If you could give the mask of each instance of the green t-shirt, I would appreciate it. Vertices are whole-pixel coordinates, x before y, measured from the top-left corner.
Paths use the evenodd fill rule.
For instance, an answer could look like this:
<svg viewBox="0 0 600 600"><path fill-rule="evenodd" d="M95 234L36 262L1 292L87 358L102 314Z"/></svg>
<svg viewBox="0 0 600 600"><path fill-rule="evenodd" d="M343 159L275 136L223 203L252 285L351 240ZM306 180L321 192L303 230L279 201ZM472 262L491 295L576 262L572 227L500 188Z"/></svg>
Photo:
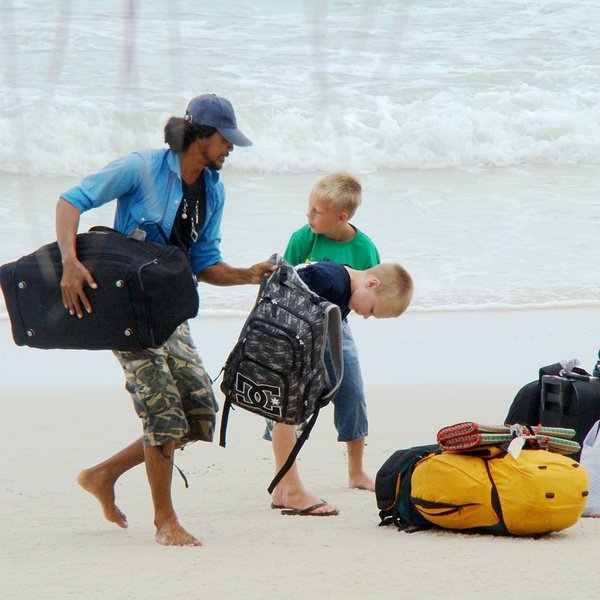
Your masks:
<svg viewBox="0 0 600 600"><path fill-rule="evenodd" d="M292 234L284 255L285 259L293 265L307 262L326 261L341 263L358 270L365 270L380 263L380 255L375 245L369 237L353 226L357 234L350 240L343 242L339 242L331 239L322 234L316 234L311 231L310 226L306 225Z"/></svg>

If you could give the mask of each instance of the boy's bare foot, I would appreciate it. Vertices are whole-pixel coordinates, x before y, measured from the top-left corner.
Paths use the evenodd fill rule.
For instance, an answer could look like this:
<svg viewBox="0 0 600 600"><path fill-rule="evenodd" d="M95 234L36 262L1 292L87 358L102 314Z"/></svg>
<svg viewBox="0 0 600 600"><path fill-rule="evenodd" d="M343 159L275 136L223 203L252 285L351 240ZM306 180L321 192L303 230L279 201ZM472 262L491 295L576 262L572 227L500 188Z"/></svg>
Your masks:
<svg viewBox="0 0 600 600"><path fill-rule="evenodd" d="M355 476L349 476L348 484L350 488L354 489L358 489L371 491L375 491L375 481L364 472Z"/></svg>
<svg viewBox="0 0 600 600"><path fill-rule="evenodd" d="M157 527L155 539L160 544L167 546L202 546L201 541L196 538L184 529L178 522L177 518L171 518L163 523L163 524Z"/></svg>
<svg viewBox="0 0 600 600"><path fill-rule="evenodd" d="M102 471L93 468L82 471L77 477L77 481L82 488L93 495L100 503L105 517L108 521L116 523L119 527L124 528L128 527L127 519L124 513L115 505L114 482L103 475Z"/></svg>

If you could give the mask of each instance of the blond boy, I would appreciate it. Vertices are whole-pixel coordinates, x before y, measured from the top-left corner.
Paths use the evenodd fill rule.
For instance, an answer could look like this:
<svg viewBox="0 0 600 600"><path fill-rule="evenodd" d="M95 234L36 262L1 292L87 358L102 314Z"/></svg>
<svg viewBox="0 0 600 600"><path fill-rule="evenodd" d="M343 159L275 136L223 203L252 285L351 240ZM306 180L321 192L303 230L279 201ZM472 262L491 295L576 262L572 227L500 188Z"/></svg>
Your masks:
<svg viewBox="0 0 600 600"><path fill-rule="evenodd" d="M390 318L399 316L406 310L412 297L413 285L411 277L400 264L382 264L363 271L357 270L335 262L323 261L299 266L297 272L309 288L322 297L338 305L344 319L352 311L365 318ZM329 516L338 514L338 509L305 489L299 476L297 464L295 463L282 479L272 494L272 507L282 509L282 515ZM295 426L276 422L273 427L272 436L276 473L280 470L290 453L295 443ZM349 452L349 464L352 459Z"/></svg>
<svg viewBox="0 0 600 600"><path fill-rule="evenodd" d="M285 252L285 258L294 265L324 261L346 265L354 280L353 296L360 299L364 291L361 278L369 277L372 285L373 279L387 282L383 289L378 286L366 289L373 291L366 296L375 303L371 306L376 313L365 312L362 304L348 305L350 309L363 316L387 317L400 315L407 307L401 303L408 297L405 293L409 286L412 294L412 281L408 287L410 277L402 279L404 288L398 278L398 267L405 273L400 265L382 265L378 277L370 270L380 263L379 252L370 238L350 222L361 202L362 190L360 182L348 173L338 172L324 176L316 182L309 196L307 214L308 224L292 234ZM363 460L365 441L368 432L368 423L363 381L357 351L348 322L344 317L343 334L344 378L334 401L334 423L338 433L338 440L346 443L348 455L348 483L351 488L374 490L374 480L364 471ZM277 489L272 500L275 507L288 506L277 501ZM380 313L379 307L385 296L385 314ZM397 284L388 284L389 279ZM391 295L386 290L393 288Z"/></svg>

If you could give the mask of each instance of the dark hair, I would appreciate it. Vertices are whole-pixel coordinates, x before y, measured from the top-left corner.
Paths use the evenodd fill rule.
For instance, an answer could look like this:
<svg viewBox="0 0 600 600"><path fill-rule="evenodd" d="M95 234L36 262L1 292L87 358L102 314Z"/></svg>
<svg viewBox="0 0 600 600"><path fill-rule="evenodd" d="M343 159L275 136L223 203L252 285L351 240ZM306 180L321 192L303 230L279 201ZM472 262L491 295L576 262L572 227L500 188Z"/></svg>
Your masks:
<svg viewBox="0 0 600 600"><path fill-rule="evenodd" d="M213 127L205 125L199 125L191 123L183 118L173 116L167 122L164 128L164 140L169 146L172 151L178 153L186 150L195 140L199 138L203 139L208 138L215 134L218 131Z"/></svg>

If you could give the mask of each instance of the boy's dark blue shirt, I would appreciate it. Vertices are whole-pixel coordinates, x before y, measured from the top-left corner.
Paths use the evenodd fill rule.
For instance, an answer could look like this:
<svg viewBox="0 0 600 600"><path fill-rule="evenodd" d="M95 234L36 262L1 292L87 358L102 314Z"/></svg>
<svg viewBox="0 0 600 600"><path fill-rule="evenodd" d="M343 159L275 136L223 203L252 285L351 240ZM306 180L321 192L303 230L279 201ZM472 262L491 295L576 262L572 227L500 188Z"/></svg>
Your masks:
<svg viewBox="0 0 600 600"><path fill-rule="evenodd" d="M300 277L312 291L340 308L342 315L344 319L350 312L348 305L351 295L351 283L349 274L344 265L332 262L323 261L321 262L302 264L296 267L296 271Z"/></svg>

